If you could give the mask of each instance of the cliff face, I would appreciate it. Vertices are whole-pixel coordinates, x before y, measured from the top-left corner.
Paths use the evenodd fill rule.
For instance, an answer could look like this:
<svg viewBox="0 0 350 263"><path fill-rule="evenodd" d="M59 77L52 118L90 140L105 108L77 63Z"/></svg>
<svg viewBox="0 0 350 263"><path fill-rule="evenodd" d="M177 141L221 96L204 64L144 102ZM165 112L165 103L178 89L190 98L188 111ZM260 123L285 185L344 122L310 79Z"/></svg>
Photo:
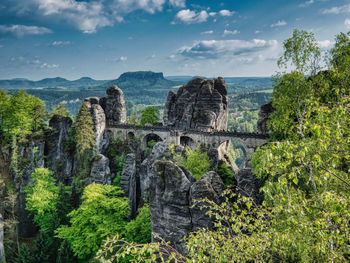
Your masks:
<svg viewBox="0 0 350 263"><path fill-rule="evenodd" d="M224 79L219 77L218 79L208 80L201 78L194 79L178 90L177 94L171 91L169 92L164 111L164 125L169 126L176 127L180 129L196 129L205 131L218 130L227 130L228 112L228 97Z"/></svg>

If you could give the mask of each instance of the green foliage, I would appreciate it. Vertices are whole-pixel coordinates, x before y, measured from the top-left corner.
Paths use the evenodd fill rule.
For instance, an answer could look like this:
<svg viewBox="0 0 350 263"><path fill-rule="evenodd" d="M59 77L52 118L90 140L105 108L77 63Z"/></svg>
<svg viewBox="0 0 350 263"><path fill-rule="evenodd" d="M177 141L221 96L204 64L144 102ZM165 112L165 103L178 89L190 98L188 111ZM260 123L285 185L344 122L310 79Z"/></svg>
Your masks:
<svg viewBox="0 0 350 263"><path fill-rule="evenodd" d="M84 200L79 208L69 213L70 221L70 226L66 225L59 227L56 232L58 237L68 241L75 255L80 259L86 260L93 257L105 239L109 236L113 236L119 233L124 236L125 232L126 220L129 214L129 210L127 198L121 197L122 192L118 187L106 185L102 185L93 183L85 188L82 198Z"/></svg>
<svg viewBox="0 0 350 263"><path fill-rule="evenodd" d="M142 125L147 125L145 124L152 125L156 125L159 120L159 111L157 108L149 106L142 110L141 114L141 118L140 123Z"/></svg>
<svg viewBox="0 0 350 263"><path fill-rule="evenodd" d="M288 39L283 42L284 49L284 53L278 61L278 66L287 68L289 66L293 66L291 67L300 73L308 73L310 72L314 74L319 70L318 63L319 62L321 53L316 40L314 34L303 30L294 29L292 37Z"/></svg>
<svg viewBox="0 0 350 263"><path fill-rule="evenodd" d="M74 126L69 129L68 135L65 140L64 145L64 150L71 153L75 152L76 148L76 134Z"/></svg>
<svg viewBox="0 0 350 263"><path fill-rule="evenodd" d="M125 228L126 232L125 236L125 240L129 241L130 242L135 242L140 244L147 243L151 242L151 226L150 213L150 209L148 204L146 204L138 210L139 214L138 215L135 219L128 222Z"/></svg>
<svg viewBox="0 0 350 263"><path fill-rule="evenodd" d="M53 107L52 112L51 110L50 116L57 115L64 117L69 117L69 112L65 105L61 101L57 106Z"/></svg>
<svg viewBox="0 0 350 263"><path fill-rule="evenodd" d="M47 118L47 112L44 103L39 99L27 94L25 91L21 90L8 97L4 91L0 91L0 117L1 131L6 140L9 141L12 136L18 137L20 139L24 138L25 136L41 129L44 125Z"/></svg>
<svg viewBox="0 0 350 263"><path fill-rule="evenodd" d="M18 256L14 261L14 263L35 263L35 260L32 255L30 250L27 245L23 244L20 247Z"/></svg>
<svg viewBox="0 0 350 263"><path fill-rule="evenodd" d="M236 182L235 175L231 169L229 168L227 164L224 163L220 165L217 170L218 175L220 176L226 187L227 186L234 186Z"/></svg>
<svg viewBox="0 0 350 263"><path fill-rule="evenodd" d="M341 72L349 72L350 70L350 31L347 33L341 33L336 36L335 40L335 44L333 48L330 50L331 58L330 62L333 67L337 69Z"/></svg>
<svg viewBox="0 0 350 263"><path fill-rule="evenodd" d="M49 232L53 228L56 221L57 211L57 205L59 198L59 187L55 185L55 180L52 176L52 172L45 168L37 168L32 175L33 183L29 184L25 189L27 202L26 209L32 213L34 217L34 222L40 227L43 232Z"/></svg>
<svg viewBox="0 0 350 263"><path fill-rule="evenodd" d="M139 123L139 122L137 114L133 115L130 115L127 119L127 123L131 125L138 125Z"/></svg>
<svg viewBox="0 0 350 263"><path fill-rule="evenodd" d="M82 103L80 110L77 116L76 121L74 125L75 133L76 148L78 152L82 157L91 156L95 142L94 126L92 117L88 108L85 103Z"/></svg>
<svg viewBox="0 0 350 263"><path fill-rule="evenodd" d="M210 167L210 161L209 157L206 152L201 152L200 147L197 147L197 149L191 150L190 148L186 148L186 158L182 160L182 165L188 169L192 174L195 178L197 180L199 180L205 173L209 171Z"/></svg>

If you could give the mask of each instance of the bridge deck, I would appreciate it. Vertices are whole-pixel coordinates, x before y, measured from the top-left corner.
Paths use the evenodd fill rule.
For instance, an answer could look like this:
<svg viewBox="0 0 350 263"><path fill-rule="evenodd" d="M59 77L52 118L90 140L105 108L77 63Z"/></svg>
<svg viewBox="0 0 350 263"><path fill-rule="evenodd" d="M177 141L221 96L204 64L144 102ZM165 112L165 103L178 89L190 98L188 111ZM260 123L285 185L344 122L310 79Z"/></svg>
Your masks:
<svg viewBox="0 0 350 263"><path fill-rule="evenodd" d="M226 131L213 131L209 132L192 129L185 130L177 129L167 126L143 126L133 125L123 124L119 124L117 125L109 126L106 128L127 129L139 130L152 131L156 131L177 132L181 131L180 132L185 135L186 134L197 134L209 136L218 136L227 137L238 138L236 137L243 138L251 138L262 139L266 139L270 136L268 134L254 133L239 132L235 131L234 132Z"/></svg>

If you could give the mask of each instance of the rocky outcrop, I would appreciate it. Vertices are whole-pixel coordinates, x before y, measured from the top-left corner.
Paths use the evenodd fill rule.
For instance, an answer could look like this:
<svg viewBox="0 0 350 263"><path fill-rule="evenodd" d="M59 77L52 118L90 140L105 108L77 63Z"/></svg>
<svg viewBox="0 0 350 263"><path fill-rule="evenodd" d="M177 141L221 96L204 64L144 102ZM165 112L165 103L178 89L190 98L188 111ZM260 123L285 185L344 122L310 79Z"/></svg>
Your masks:
<svg viewBox="0 0 350 263"><path fill-rule="evenodd" d="M136 183L137 177L136 179L137 174L136 165L136 158L135 154L131 153L132 154L127 154L125 157L123 169L121 177L120 186L121 190L123 190L126 197L128 197L129 201L130 213L130 217L133 218L136 216L137 208L137 187Z"/></svg>
<svg viewBox="0 0 350 263"><path fill-rule="evenodd" d="M71 118L67 117L63 117L58 115L54 115L49 122L49 126L54 130L46 137L45 145L46 167L55 172L54 174L57 179L65 184L69 184L72 179L73 157L71 153L65 151L65 144L66 140L69 135L69 131L72 126L72 122Z"/></svg>
<svg viewBox="0 0 350 263"><path fill-rule="evenodd" d="M257 127L259 133L261 133L265 134L270 132L267 128L267 121L269 117L269 115L275 111L275 110L272 105L272 102L262 105L258 114L258 118Z"/></svg>
<svg viewBox="0 0 350 263"><path fill-rule="evenodd" d="M192 223L190 210L189 191L191 187L191 183L187 178L184 172L177 165L170 161L164 160L159 160L154 163L154 169L150 179L150 207L152 227L152 233L162 238L166 241L170 241L175 248L182 253L185 253L184 241L183 240L192 229Z"/></svg>
<svg viewBox="0 0 350 263"><path fill-rule="evenodd" d="M253 171L249 168L245 168L240 170L236 176L238 193L244 196L250 197L254 199L254 200L257 204L261 203L263 198L263 194L259 191L260 186L260 182L252 172Z"/></svg>
<svg viewBox="0 0 350 263"><path fill-rule="evenodd" d="M98 153L104 153L106 150L108 143L108 139L105 133L106 123L106 118L105 113L103 109L99 103L100 99L96 97L89 97L84 100L91 113L94 124L95 141L96 147Z"/></svg>
<svg viewBox="0 0 350 263"><path fill-rule="evenodd" d="M224 79L219 77L218 79L208 80L201 78L194 79L178 90L177 94L171 91L169 92L164 111L163 119L164 125L174 127L181 129L196 129L205 131L218 130L227 130L228 112L228 97Z"/></svg>
<svg viewBox="0 0 350 263"><path fill-rule="evenodd" d="M103 155L101 154L97 154L94 158L92 165L92 166L89 179L91 181L88 183L96 182L94 183L105 184L111 185L111 175L109 165L109 159Z"/></svg>
<svg viewBox="0 0 350 263"><path fill-rule="evenodd" d="M206 215L208 209L204 208L200 208L204 205L209 205L205 202L199 202L200 200L207 199L216 203L219 203L221 199L221 195L224 190L224 185L219 175L215 171L210 171L203 176L200 180L196 182L191 186L190 193L190 207L192 222L192 227L194 231L203 228L212 227L212 220L210 216Z"/></svg>
<svg viewBox="0 0 350 263"><path fill-rule="evenodd" d="M107 125L107 126L111 126L116 125L121 123L125 123L126 119L126 108L125 104L124 95L121 89L120 89L116 86L114 85L107 89L106 94L107 92L107 97L104 97L99 100L99 103L103 109L106 117Z"/></svg>
<svg viewBox="0 0 350 263"><path fill-rule="evenodd" d="M152 233L170 243L181 253L186 253L184 242L184 238L192 231L196 230L201 227L211 227L211 219L205 214L206 210L201 210L199 205L191 207L197 199L206 198L215 202L220 202L220 194L222 193L224 185L218 175L214 172L209 172L196 182L192 175L187 169L176 164L171 159L168 146L165 142L159 142L154 147L150 158L143 164L148 166L148 176L149 184L144 188L148 189L149 196L152 226Z"/></svg>

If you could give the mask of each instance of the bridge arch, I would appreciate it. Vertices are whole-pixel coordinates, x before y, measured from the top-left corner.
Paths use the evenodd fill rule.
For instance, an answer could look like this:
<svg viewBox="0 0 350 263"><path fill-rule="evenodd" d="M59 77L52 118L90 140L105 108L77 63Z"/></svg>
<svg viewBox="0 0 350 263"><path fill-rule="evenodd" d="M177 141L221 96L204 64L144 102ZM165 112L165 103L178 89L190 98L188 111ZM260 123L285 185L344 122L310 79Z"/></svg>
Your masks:
<svg viewBox="0 0 350 263"><path fill-rule="evenodd" d="M134 139L135 137L135 133L133 131L129 131L127 134L128 139Z"/></svg>
<svg viewBox="0 0 350 263"><path fill-rule="evenodd" d="M183 136L180 137L180 144L185 147L191 147L189 148L194 149L196 147L196 143L195 142L191 137L183 135Z"/></svg>
<svg viewBox="0 0 350 263"><path fill-rule="evenodd" d="M160 136L155 133L150 133L146 135L145 135L142 141L142 145L143 149L145 149L150 145L148 144L153 141L156 142L164 141L163 140Z"/></svg>

